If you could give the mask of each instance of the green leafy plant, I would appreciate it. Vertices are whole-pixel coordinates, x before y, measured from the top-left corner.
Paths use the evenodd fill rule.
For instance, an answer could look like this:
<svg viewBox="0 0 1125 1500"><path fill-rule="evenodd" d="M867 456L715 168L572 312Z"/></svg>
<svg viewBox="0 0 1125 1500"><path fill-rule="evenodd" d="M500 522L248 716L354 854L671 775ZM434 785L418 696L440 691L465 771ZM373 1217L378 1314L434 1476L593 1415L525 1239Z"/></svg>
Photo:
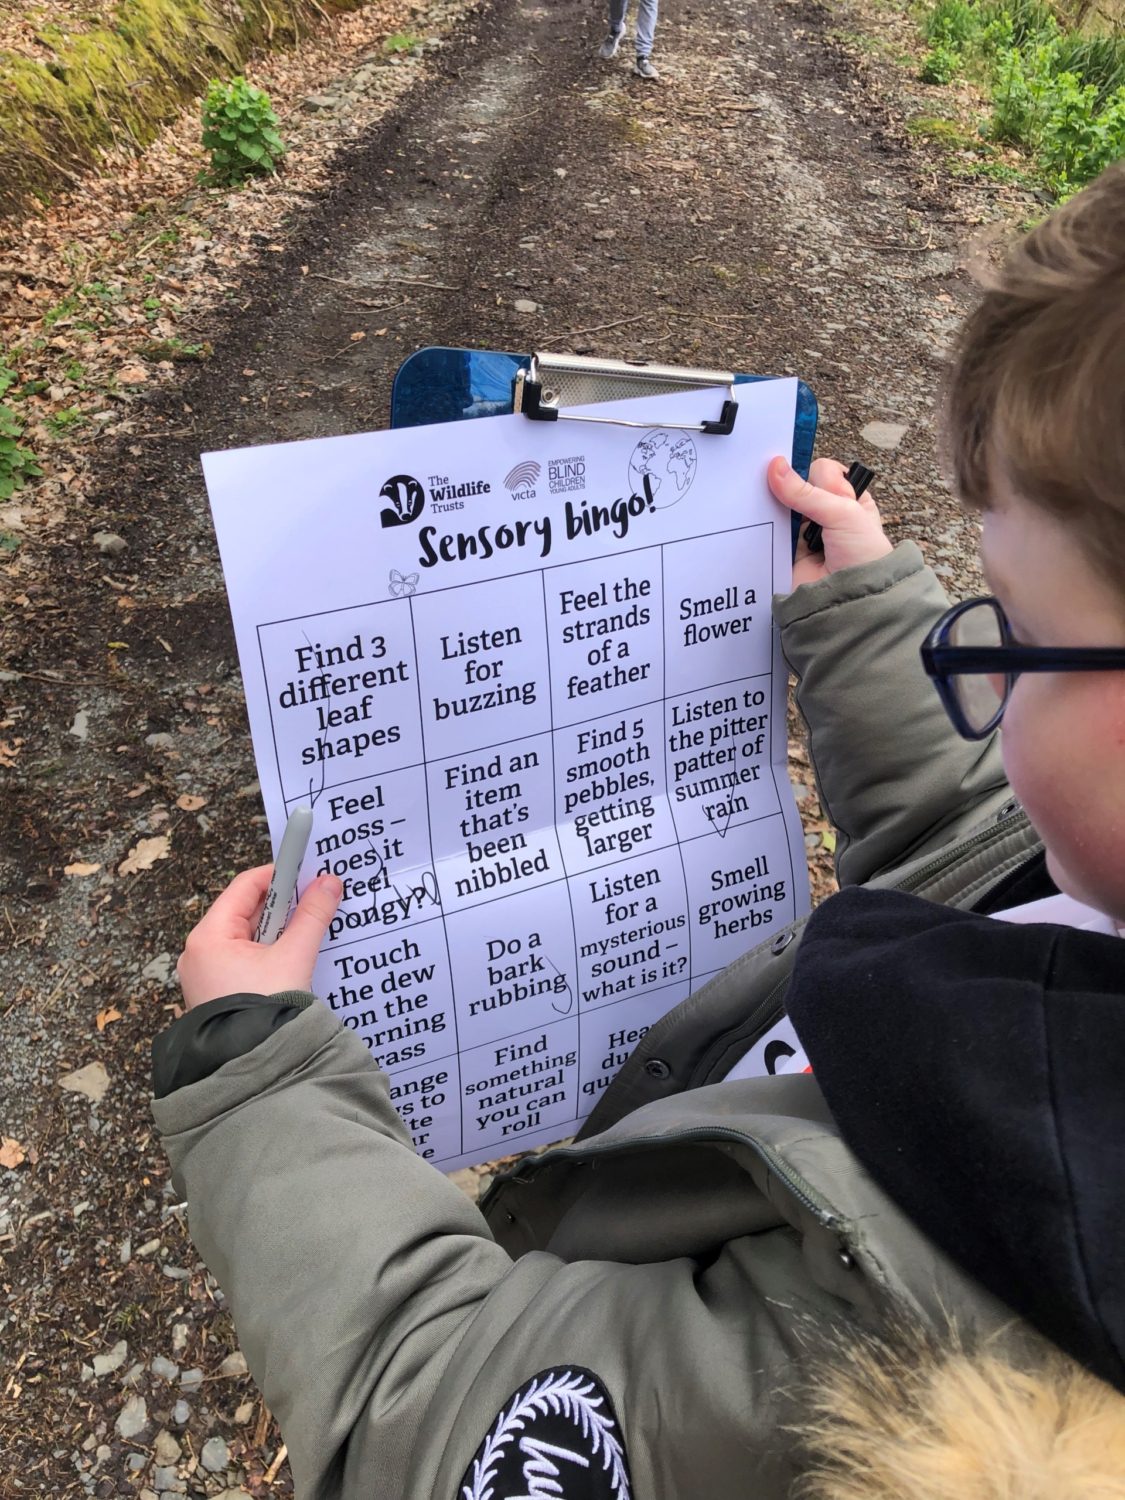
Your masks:
<svg viewBox="0 0 1125 1500"><path fill-rule="evenodd" d="M931 84L945 84L950 82L959 70L961 59L957 52L943 43L938 43L928 52L921 65L919 75L922 81Z"/></svg>
<svg viewBox="0 0 1125 1500"><path fill-rule="evenodd" d="M237 185L250 176L273 173L286 148L277 130L278 121L267 94L249 83L239 75L226 83L216 79L210 83L204 104L202 142L211 154L211 178L222 185Z"/></svg>
<svg viewBox="0 0 1125 1500"><path fill-rule="evenodd" d="M33 455L19 446L18 440L23 430L12 408L0 400L0 500L6 500L30 478L42 472ZM15 372L0 361L0 399L18 379Z"/></svg>
<svg viewBox="0 0 1125 1500"><path fill-rule="evenodd" d="M383 54L390 55L410 51L421 43L423 38L412 32L398 32L387 37L382 45Z"/></svg>

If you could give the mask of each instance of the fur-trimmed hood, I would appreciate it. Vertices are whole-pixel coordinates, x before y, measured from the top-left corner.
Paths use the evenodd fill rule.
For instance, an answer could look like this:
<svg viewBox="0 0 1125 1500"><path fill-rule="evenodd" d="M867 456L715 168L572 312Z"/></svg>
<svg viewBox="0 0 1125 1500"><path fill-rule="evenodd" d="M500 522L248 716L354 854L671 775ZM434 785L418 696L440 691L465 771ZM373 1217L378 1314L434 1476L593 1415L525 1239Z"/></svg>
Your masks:
<svg viewBox="0 0 1125 1500"><path fill-rule="evenodd" d="M838 1350L819 1366L817 1377L800 1404L807 1414L796 1426L806 1458L796 1495L802 1500L1125 1500L1125 1397L1063 1355L1019 1366L997 1350L969 1351L954 1345L940 1350L917 1341L912 1346L867 1339Z"/></svg>

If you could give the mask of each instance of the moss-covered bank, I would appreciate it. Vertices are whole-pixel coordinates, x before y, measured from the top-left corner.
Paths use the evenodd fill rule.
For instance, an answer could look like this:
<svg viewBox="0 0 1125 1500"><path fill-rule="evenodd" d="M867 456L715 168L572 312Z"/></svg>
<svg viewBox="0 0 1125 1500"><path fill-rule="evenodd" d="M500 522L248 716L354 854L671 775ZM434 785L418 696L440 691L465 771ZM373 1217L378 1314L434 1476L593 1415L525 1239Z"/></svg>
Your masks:
<svg viewBox="0 0 1125 1500"><path fill-rule="evenodd" d="M0 51L0 214L22 207L30 195L50 196L96 162L102 149L123 143L144 146L189 97L200 92L210 75L237 72L255 44L287 42L329 11L357 9L363 0L121 0L109 23L79 33L48 27L39 35L56 55L46 62Z"/></svg>

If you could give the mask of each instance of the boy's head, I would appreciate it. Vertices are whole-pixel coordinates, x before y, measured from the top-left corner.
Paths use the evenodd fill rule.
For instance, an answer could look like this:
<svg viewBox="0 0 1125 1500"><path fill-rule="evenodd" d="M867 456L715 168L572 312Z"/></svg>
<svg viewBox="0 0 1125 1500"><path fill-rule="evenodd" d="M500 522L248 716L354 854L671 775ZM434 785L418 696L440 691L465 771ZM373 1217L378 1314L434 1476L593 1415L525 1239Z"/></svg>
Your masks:
<svg viewBox="0 0 1125 1500"><path fill-rule="evenodd" d="M1018 245L962 332L947 411L947 438L955 487L966 504L984 513L981 554L990 587L1004 605L1017 639L1035 646L1125 646L1125 170L1122 163L1050 216ZM1025 674L1017 680L1004 716L1001 741L1008 777L1047 847L1049 868L1059 888L1125 922L1125 671Z"/></svg>

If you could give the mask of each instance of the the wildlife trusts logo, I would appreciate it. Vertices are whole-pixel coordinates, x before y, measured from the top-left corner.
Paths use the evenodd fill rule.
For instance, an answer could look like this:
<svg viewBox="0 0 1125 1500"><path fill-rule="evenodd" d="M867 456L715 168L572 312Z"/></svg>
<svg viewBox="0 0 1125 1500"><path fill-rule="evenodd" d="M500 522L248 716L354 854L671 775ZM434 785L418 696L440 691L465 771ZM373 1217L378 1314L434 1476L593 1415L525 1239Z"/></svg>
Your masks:
<svg viewBox="0 0 1125 1500"><path fill-rule="evenodd" d="M425 490L417 479L409 475L399 474L388 479L382 486L379 493L388 503L381 511L381 524L384 528L408 524L418 519L425 503Z"/></svg>
<svg viewBox="0 0 1125 1500"><path fill-rule="evenodd" d="M527 460L515 465L503 481L505 486L511 494L513 499L521 501L534 498L536 493L535 486L542 472L540 464L533 460Z"/></svg>

